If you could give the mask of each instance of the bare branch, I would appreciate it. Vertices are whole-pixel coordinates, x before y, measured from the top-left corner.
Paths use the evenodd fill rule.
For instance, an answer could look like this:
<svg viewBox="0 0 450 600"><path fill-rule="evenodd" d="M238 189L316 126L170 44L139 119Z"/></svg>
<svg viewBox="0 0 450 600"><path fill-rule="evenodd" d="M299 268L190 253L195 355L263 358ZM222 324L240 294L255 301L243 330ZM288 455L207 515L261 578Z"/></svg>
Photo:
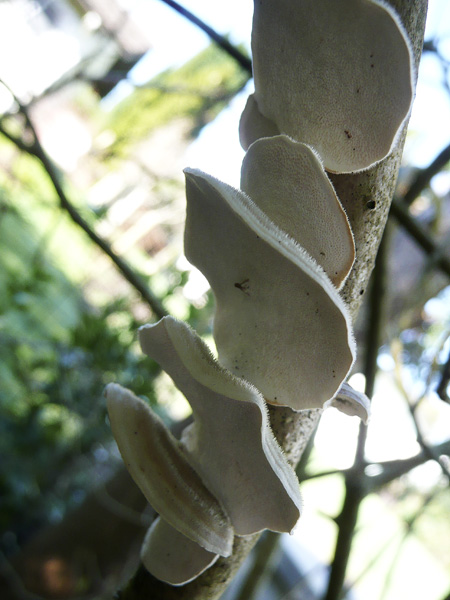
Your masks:
<svg viewBox="0 0 450 600"><path fill-rule="evenodd" d="M403 202L408 206L413 202L430 183L431 179L445 167L450 160L450 144L444 148L436 158L430 163L428 167L421 169L406 191L403 196Z"/></svg>
<svg viewBox="0 0 450 600"><path fill-rule="evenodd" d="M2 121L0 121L0 132L21 150L33 156L39 160L52 184L60 203L60 207L69 215L73 222L81 228L89 237L114 263L123 276L139 293L155 315L160 319L167 314L161 303L152 293L144 282L122 258L115 253L109 243L96 233L87 222L79 213L69 199L60 181L60 176L55 167L41 145L35 128L26 107L14 96L20 112L25 118L27 127L32 136L32 141L29 145L23 140L13 135L5 129Z"/></svg>
<svg viewBox="0 0 450 600"><path fill-rule="evenodd" d="M251 60L238 49L229 42L225 37L221 35L194 14L173 0L161 0L165 3L202 30L217 44L240 64L243 69L247 71L251 76L252 70Z"/></svg>
<svg viewBox="0 0 450 600"><path fill-rule="evenodd" d="M422 449L419 453L412 457L405 459L388 461L381 463L374 463L382 469L380 474L368 477L368 485L371 491L375 491L412 470L414 468L430 460L430 455ZM433 457L450 454L450 440L440 444L430 447Z"/></svg>
<svg viewBox="0 0 450 600"><path fill-rule="evenodd" d="M365 463L365 445L367 434L367 426L361 423L359 431L358 442L353 468L348 470L345 475L346 493L342 510L337 520L339 531L336 543L334 557L331 568L325 600L338 600L342 592L360 505L370 489L367 487L368 479L364 473ZM370 305L367 323L367 331L366 352L364 364L364 372L366 379L366 387L365 392L370 398L373 394L374 385L377 368L377 359L381 338L383 315L383 300L386 296L384 292L386 267L387 242L385 234L380 246L372 278L369 301Z"/></svg>
<svg viewBox="0 0 450 600"><path fill-rule="evenodd" d="M414 406L408 403L409 410L413 420L414 426L416 430L416 436L418 442L429 459L437 462L441 468L442 471L450 483L450 471L440 458L441 454L437 454L432 446L427 443L425 439L418 421L416 413L417 403Z"/></svg>
<svg viewBox="0 0 450 600"><path fill-rule="evenodd" d="M450 402L450 399L447 392L447 389L450 382L450 349L449 354L446 362L443 367L439 383L436 389L436 392L441 399L446 402Z"/></svg>
<svg viewBox="0 0 450 600"><path fill-rule="evenodd" d="M394 572L400 558L402 549L403 549L405 543L412 533L413 533L414 527L417 521L423 514L427 507L441 490L435 488L423 499L421 505L412 517L405 522L406 527L401 540L399 542L396 553L390 563L389 568L385 577L383 586L380 597L380 600L384 600L390 587Z"/></svg>
<svg viewBox="0 0 450 600"><path fill-rule="evenodd" d="M430 460L429 454L422 450L417 455L404 459L398 459L381 462L371 463L367 463L367 467L374 466L380 469L380 473L375 475L368 475L364 473L358 476L365 478L365 486L369 493L374 492L410 471L414 468L421 465ZM337 469L315 473L306 473L301 480L307 481L313 479L335 475L347 476L354 471L353 467L349 469L337 470ZM435 456L450 455L450 440L430 447Z"/></svg>
<svg viewBox="0 0 450 600"><path fill-rule="evenodd" d="M448 254L445 250L441 250L432 237L423 226L418 223L410 214L408 209L404 202L395 198L391 206L391 213L399 223L420 246L424 251L432 257L434 264L450 277L450 261Z"/></svg>

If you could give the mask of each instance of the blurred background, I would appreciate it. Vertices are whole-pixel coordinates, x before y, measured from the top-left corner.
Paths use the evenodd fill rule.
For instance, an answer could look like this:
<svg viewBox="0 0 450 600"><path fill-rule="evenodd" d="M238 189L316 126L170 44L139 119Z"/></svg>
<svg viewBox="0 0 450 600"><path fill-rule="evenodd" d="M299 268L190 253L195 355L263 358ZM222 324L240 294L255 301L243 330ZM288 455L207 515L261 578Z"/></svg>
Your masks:
<svg viewBox="0 0 450 600"><path fill-rule="evenodd" d="M103 388L114 380L146 399L176 432L189 414L189 406L167 376L139 352L136 328L167 313L186 320L210 342L213 304L206 280L183 258L182 239L185 209L183 167L198 167L237 187L243 154L238 141L238 120L252 85L249 67L252 0L185 0L183 7L214 30L216 42L170 2L151 0L4 0L0 1L0 445L0 598L21 600L109 598L139 564L139 546L153 514L124 470L107 421ZM417 93L397 191L375 270L356 328L360 354L350 383L373 396L373 414L369 427L328 408L299 468L305 511L294 536L265 534L223 598L227 600L339 600L448 600L450 596L450 168L450 4L445 0L431 0Z"/></svg>

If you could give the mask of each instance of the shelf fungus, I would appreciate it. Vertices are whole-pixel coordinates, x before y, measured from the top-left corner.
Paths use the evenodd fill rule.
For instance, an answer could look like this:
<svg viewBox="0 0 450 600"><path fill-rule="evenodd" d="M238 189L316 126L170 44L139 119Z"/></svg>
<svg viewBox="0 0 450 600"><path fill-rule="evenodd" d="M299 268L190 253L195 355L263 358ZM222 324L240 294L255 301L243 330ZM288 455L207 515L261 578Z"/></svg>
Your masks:
<svg viewBox="0 0 450 600"><path fill-rule="evenodd" d="M333 407L350 416L356 416L360 418L363 423L367 425L371 414L371 404L369 398L362 392L355 390L352 386L347 383L344 383L339 390L334 398L325 403L325 408Z"/></svg>
<svg viewBox="0 0 450 600"><path fill-rule="evenodd" d="M343 302L327 275L314 259L263 212L248 195L198 170L186 169L187 211L185 233L185 253L189 261L203 272L211 285L216 301L214 336L221 364L237 375L252 383L269 403L288 406L295 410L320 407L336 394L352 366L355 350L350 319ZM300 212L297 219L303 218L300 201ZM320 239L315 241L320 249L322 243ZM255 201L261 202L259 191ZM251 169L247 163L243 171Z"/></svg>
<svg viewBox="0 0 450 600"><path fill-rule="evenodd" d="M243 160L241 174L241 188L266 215L310 254L323 269L337 288L341 287L352 267L355 256L353 236L347 217L318 156L309 146L295 141L283 135L261 139L250 146Z"/></svg>
<svg viewBox="0 0 450 600"><path fill-rule="evenodd" d="M229 519L212 493L208 490L195 470L191 466L182 449L180 443L168 430L160 419L148 406L144 401L138 398L128 390L116 384L109 384L105 390L108 412L114 437L116 441L125 464L132 477L156 512L175 529L210 552L226 556L231 554L233 538L233 533Z"/></svg>
<svg viewBox="0 0 450 600"><path fill-rule="evenodd" d="M219 556L206 550L179 532L158 516L149 529L143 543L141 551L141 559L144 566L153 576L174 586L186 585L215 563Z"/></svg>
<svg viewBox="0 0 450 600"><path fill-rule="evenodd" d="M314 147L322 158L326 169L332 172L343 173L361 171L380 161L390 153L398 133L410 110L413 97L412 58L409 40L395 12L384 2L372 0L283 0L261 2L254 0L252 47L255 94L249 98L240 123L240 138L245 150L257 138L282 133Z"/></svg>
<svg viewBox="0 0 450 600"><path fill-rule="evenodd" d="M127 468L146 497L161 517L150 528L143 545L141 554L144 565L156 577L173 585L183 585L213 564L219 555L228 556L231 551L233 535L248 535L266 529L281 532L291 532L297 524L302 509L298 480L272 433L264 399L254 387L218 365L205 343L184 323L167 316L156 324L140 328L139 337L143 351L157 361L172 378L192 406L194 422L184 432L180 441L176 440L146 404L127 390L114 383L106 387L107 406L114 435Z"/></svg>
<svg viewBox="0 0 450 600"><path fill-rule="evenodd" d="M188 458L208 488L218 499L226 512L237 535L247 535L267 529L280 532L288 532L294 528L300 516L300 499L298 482L294 472L287 462L271 431L263 397L256 389L219 366L204 342L184 323L167 316L155 325L145 326L138 331L142 350L157 362L171 377L176 385L186 397L192 407L194 422L183 433L182 439Z"/></svg>

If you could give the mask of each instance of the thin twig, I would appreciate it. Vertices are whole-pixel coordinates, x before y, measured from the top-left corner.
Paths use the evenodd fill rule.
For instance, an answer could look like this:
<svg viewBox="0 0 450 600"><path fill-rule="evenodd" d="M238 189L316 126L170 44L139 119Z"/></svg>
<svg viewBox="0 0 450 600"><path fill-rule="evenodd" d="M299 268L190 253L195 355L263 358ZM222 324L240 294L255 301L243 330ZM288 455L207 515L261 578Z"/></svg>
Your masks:
<svg viewBox="0 0 450 600"><path fill-rule="evenodd" d="M331 470L323 471L316 473L306 473L303 477L303 481L308 481L314 479L336 475L345 475L348 471L350 469L333 469Z"/></svg>
<svg viewBox="0 0 450 600"><path fill-rule="evenodd" d="M424 227L417 222L410 214L408 209L404 204L403 200L394 199L391 206L391 213L398 222L419 245L424 251L432 257L434 265L450 277L450 259L447 252L439 247Z"/></svg>
<svg viewBox="0 0 450 600"><path fill-rule="evenodd" d="M398 356L394 355L395 361L395 379L398 389L402 395L410 412L416 433L416 438L424 453L429 459L437 462L446 477L450 481L450 471L440 459L442 452L437 451L434 447L427 443L423 434L417 418L416 411L426 396L426 391L419 398L412 401L407 390L405 388L403 384L401 369L401 363Z"/></svg>
<svg viewBox="0 0 450 600"><path fill-rule="evenodd" d="M363 472L366 465L364 451L367 433L367 427L361 423L358 440L358 444L353 467L347 471L345 479L346 483L346 492L342 510L337 520L339 530L326 593L323 600L339 600L343 591L348 563L359 511L361 503L369 491L366 485L367 477ZM383 315L383 306L386 266L387 244L386 234L384 233L380 246L372 279L369 301L370 312L368 323L364 372L366 379L365 393L370 397L372 396L377 368L377 358L381 335Z"/></svg>
<svg viewBox="0 0 450 600"><path fill-rule="evenodd" d="M404 459L396 459L387 461L371 463L367 463L366 467L374 466L381 470L379 474L369 476L364 474L366 489L370 492L374 492L410 471L414 468L421 465L430 460L430 454L422 450L414 456ZM353 472L353 466L352 468L340 470L336 469L332 470L309 474L307 473L303 476L302 481L308 481L314 479L336 475L347 477ZM450 439L439 444L429 447L435 456L450 455Z"/></svg>
<svg viewBox="0 0 450 600"><path fill-rule="evenodd" d="M446 466L440 459L440 455L436 453L433 447L426 442L420 426L418 422L416 414L417 402L414 406L407 402L408 407L410 411L416 432L416 437L418 442L423 449L424 453L428 455L429 459L436 461L439 466L440 466L443 473L450 483L450 470Z"/></svg>
<svg viewBox="0 0 450 600"><path fill-rule="evenodd" d="M173 0L161 0L166 4L198 27L207 34L210 38L239 63L241 67L251 75L252 73L252 66L251 59L233 45L223 36L216 31L195 15Z"/></svg>
<svg viewBox="0 0 450 600"><path fill-rule="evenodd" d="M450 160L450 143L439 154L426 168L420 170L415 178L407 190L403 195L403 201L408 207L413 202L430 183L431 179L445 167Z"/></svg>
<svg viewBox="0 0 450 600"><path fill-rule="evenodd" d="M374 463L382 470L380 474L368 478L368 483L371 491L375 491L412 470L414 468L424 463L430 459L429 453L422 449L419 453L412 457L405 459L388 461L379 463ZM450 440L427 448L432 451L433 457L450 454Z"/></svg>
<svg viewBox="0 0 450 600"><path fill-rule="evenodd" d="M20 138L11 134L4 128L0 120L0 132L21 150L37 158L41 163L58 197L60 206L70 217L89 237L114 263L126 280L137 290L156 316L160 319L167 314L160 301L152 293L144 282L122 258L115 253L109 243L97 234L78 212L67 196L60 182L60 177L55 167L41 145L36 130L26 107L14 96L20 112L24 117L28 128L33 138L32 144L28 144Z"/></svg>
<svg viewBox="0 0 450 600"><path fill-rule="evenodd" d="M346 592L347 596L352 589L369 573L379 560L383 558L396 539L399 535L399 532L395 532L395 534L388 539L381 547L377 549L376 553L366 562L360 572L353 578L351 583L346 586Z"/></svg>
<svg viewBox="0 0 450 600"><path fill-rule="evenodd" d="M384 579L384 584L380 596L380 600L384 600L388 592L392 580L393 574L401 554L402 549L406 541L411 534L417 521L423 514L425 510L430 503L442 489L434 489L425 497L416 513L406 522L406 527L402 537L398 545L396 553L389 565L388 570Z"/></svg>
<svg viewBox="0 0 450 600"><path fill-rule="evenodd" d="M447 390L450 382L450 349L447 360L443 367L441 374L440 380L436 389L436 392L441 399L445 402L449 402L450 400Z"/></svg>
<svg viewBox="0 0 450 600"><path fill-rule="evenodd" d="M257 600L264 583L268 581L272 575L276 566L279 553L279 548L280 534L272 531L266 531L258 543L253 552L254 556L254 562L240 590L236 600Z"/></svg>

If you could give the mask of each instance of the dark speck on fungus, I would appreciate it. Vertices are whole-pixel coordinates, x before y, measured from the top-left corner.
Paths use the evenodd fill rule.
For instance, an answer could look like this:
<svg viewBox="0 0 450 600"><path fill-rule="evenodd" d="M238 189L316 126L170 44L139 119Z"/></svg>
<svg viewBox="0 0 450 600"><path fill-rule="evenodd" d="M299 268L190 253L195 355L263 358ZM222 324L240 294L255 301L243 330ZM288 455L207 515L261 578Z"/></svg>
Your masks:
<svg viewBox="0 0 450 600"><path fill-rule="evenodd" d="M253 68L255 92L242 117L240 127L240 138L245 150L258 138L266 138L281 133L312 146L318 151L327 170L336 173L350 173L365 170L391 153L397 133L410 109L413 95L411 74L412 58L406 34L396 14L387 3L379 0L322 0L318 2L265 2L262 6L255 0L252 40ZM356 149L346 144L340 116L351 111L351 121L344 124L353 132L358 131ZM306 57L313 56L319 45L327 60L314 61L314 73ZM317 86L316 81L326 80L330 73L340 72L333 85ZM354 20L346 18L350 10L358 15L358 27L354 27ZM364 102L356 102L354 97L364 88ZM343 56L358 55L359 59L342 61ZM329 20L320 17L327 12L333 16ZM373 36L374 19L377 24L377 35ZM297 108L286 111L286 106ZM342 47L345 39L345 54ZM314 27L307 26L313 21Z"/></svg>

